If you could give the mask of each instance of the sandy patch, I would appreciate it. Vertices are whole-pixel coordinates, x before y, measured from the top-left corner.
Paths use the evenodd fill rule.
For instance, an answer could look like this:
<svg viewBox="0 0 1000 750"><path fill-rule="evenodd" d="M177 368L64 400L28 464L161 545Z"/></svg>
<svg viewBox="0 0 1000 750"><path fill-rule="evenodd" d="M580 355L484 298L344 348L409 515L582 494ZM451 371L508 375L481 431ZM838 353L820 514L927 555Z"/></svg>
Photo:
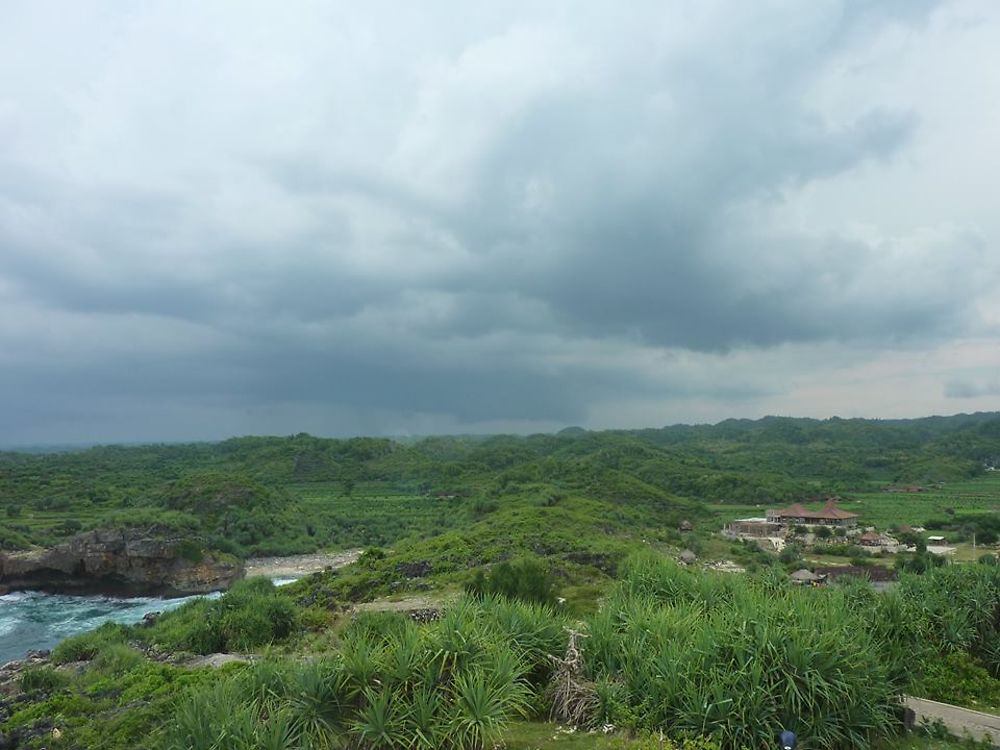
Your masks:
<svg viewBox="0 0 1000 750"><path fill-rule="evenodd" d="M263 576L273 578L298 578L328 569L337 569L353 563L359 558L363 550L357 549L335 554L313 554L279 557L265 557L248 559L245 563L245 573L247 577L254 576Z"/></svg>
<svg viewBox="0 0 1000 750"><path fill-rule="evenodd" d="M356 604L353 608L354 611L383 611L406 612L427 609L438 609L446 606L457 598L456 594L449 595L445 594L427 595L415 594L392 599L386 598L369 602Z"/></svg>

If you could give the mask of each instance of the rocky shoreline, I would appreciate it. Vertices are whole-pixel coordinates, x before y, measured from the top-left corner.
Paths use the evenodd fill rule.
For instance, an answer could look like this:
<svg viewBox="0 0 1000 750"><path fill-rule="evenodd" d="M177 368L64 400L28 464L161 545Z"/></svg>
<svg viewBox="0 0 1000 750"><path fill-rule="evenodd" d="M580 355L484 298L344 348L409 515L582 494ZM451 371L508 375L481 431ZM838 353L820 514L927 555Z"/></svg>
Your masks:
<svg viewBox="0 0 1000 750"><path fill-rule="evenodd" d="M176 596L205 593L224 589L243 576L243 565L234 558L191 549L190 540L160 533L155 529L97 529L80 534L52 548L0 553L0 594L23 590L34 590L50 593Z"/></svg>
<svg viewBox="0 0 1000 750"><path fill-rule="evenodd" d="M0 552L0 594L30 590L56 594L131 596L187 596L225 590L243 576L263 576L273 578L298 578L328 569L336 569L355 562L361 554L360 549L334 553L319 553L281 557L252 558L242 562L232 557L193 548L189 539L164 534L156 529L97 529L80 534L53 548Z"/></svg>

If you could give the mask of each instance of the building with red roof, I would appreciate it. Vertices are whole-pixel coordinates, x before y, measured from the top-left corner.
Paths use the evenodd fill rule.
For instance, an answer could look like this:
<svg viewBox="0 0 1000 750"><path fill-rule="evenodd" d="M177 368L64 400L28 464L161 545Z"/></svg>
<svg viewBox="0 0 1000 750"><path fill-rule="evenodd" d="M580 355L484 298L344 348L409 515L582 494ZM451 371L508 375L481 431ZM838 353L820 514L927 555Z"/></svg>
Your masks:
<svg viewBox="0 0 1000 750"><path fill-rule="evenodd" d="M809 510L800 503L796 503L786 508L766 511L767 522L787 524L820 525L849 527L856 525L858 514L843 510L836 506L836 498L828 498L821 510Z"/></svg>

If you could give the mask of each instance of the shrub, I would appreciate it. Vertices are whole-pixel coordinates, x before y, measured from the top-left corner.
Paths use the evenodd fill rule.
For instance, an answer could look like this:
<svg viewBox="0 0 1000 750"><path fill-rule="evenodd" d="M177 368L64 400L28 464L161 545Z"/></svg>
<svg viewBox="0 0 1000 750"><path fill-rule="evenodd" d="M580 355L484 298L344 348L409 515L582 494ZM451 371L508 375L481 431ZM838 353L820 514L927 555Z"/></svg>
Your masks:
<svg viewBox="0 0 1000 750"><path fill-rule="evenodd" d="M268 578L251 578L236 583L216 604L217 624L221 639L227 650L233 649L246 651L284 639L294 631L298 624L296 609L291 600L280 594Z"/></svg>
<svg viewBox="0 0 1000 750"><path fill-rule="evenodd" d="M0 525L0 549L10 550L25 549L31 546L29 538L19 531L2 525Z"/></svg>
<svg viewBox="0 0 1000 750"><path fill-rule="evenodd" d="M344 640L352 641L360 639L373 643L383 643L389 639L398 635L411 626L410 620L402 613L387 611L362 611L355 615L345 629L343 634Z"/></svg>
<svg viewBox="0 0 1000 750"><path fill-rule="evenodd" d="M59 690L67 686L69 682L69 676L50 667L38 667L24 670L21 674L18 681L19 687L26 692L43 692L47 693Z"/></svg>
<svg viewBox="0 0 1000 750"><path fill-rule="evenodd" d="M466 585L466 591L473 596L480 597L488 595L500 596L530 602L549 604L555 603L556 597L555 580L546 563L537 557L525 557L513 562L501 562L486 573L480 568Z"/></svg>
<svg viewBox="0 0 1000 750"><path fill-rule="evenodd" d="M223 650L223 644L216 629L212 627L215 616L216 602L203 598L197 598L186 603L174 610L165 613L158 618L152 626L137 631L136 636L146 642L158 644L170 650L182 650L205 654Z"/></svg>
<svg viewBox="0 0 1000 750"><path fill-rule="evenodd" d="M204 558L204 551L201 544L193 540L184 540L178 546L176 552L180 558L195 564L200 563Z"/></svg>
<svg viewBox="0 0 1000 750"><path fill-rule="evenodd" d="M110 643L102 648L91 661L90 671L97 675L111 677L119 676L136 668L145 661L142 653L136 649L121 643Z"/></svg>
<svg viewBox="0 0 1000 750"><path fill-rule="evenodd" d="M340 747L478 750L493 746L512 717L525 715L533 698L538 698L525 676L537 663L515 641L526 642L541 623L542 610L532 610L530 605L491 600L480 603L463 598L438 622L421 627L399 616L364 615L344 631L342 648L335 657L307 663L264 661L226 677L221 683L194 691L177 711L162 745L166 749L197 750L224 747L236 750L264 747Z"/></svg>
<svg viewBox="0 0 1000 750"><path fill-rule="evenodd" d="M932 554L925 551L916 553L912 555L898 555L895 564L897 570L918 574L921 574L942 566L946 563L942 556Z"/></svg>
<svg viewBox="0 0 1000 750"><path fill-rule="evenodd" d="M57 532L64 535L69 535L74 534L82 530L83 526L79 520L70 518L72 519L67 519L62 522L57 529Z"/></svg>
<svg viewBox="0 0 1000 750"><path fill-rule="evenodd" d="M299 627L299 618L295 605L266 578L249 578L238 582L218 600L196 599L171 612L166 613L151 628L137 632L144 640L160 644L173 649L182 649L204 654L234 650L244 652L285 639Z"/></svg>
<svg viewBox="0 0 1000 750"><path fill-rule="evenodd" d="M64 640L53 649L51 656L52 661L57 664L79 661L90 661L107 648L125 643L129 634L129 627L115 623L105 623L96 629Z"/></svg>
<svg viewBox="0 0 1000 750"><path fill-rule="evenodd" d="M965 652L953 652L927 660L917 688L919 695L930 699L965 705L984 704L988 707L1000 707L1000 680L992 677L984 667L976 662L974 658Z"/></svg>
<svg viewBox="0 0 1000 750"><path fill-rule="evenodd" d="M752 579L713 576L682 569L673 562L648 554L629 559L624 577L603 608L588 621L589 638L582 645L590 676L595 682L601 712L592 719L650 731L668 728L683 735L705 736L727 748L772 746L776 727L791 727L819 748L867 747L872 740L887 736L891 728L893 692L877 647L866 631L867 624L846 601L847 595L835 589L824 591L792 587L773 575Z"/></svg>
<svg viewBox="0 0 1000 750"><path fill-rule="evenodd" d="M470 507L470 511L473 518L479 519L498 510L499 505L496 500L485 498L476 498Z"/></svg>

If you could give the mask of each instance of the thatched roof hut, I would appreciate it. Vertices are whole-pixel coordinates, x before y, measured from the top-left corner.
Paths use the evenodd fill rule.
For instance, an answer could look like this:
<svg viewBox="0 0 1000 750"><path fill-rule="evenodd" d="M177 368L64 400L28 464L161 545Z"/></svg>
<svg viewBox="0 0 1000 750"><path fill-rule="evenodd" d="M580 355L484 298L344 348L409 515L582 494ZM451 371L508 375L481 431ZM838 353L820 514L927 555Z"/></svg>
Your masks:
<svg viewBox="0 0 1000 750"><path fill-rule="evenodd" d="M824 580L825 576L818 575L804 568L791 573L790 577L793 582L799 584L815 584Z"/></svg>

